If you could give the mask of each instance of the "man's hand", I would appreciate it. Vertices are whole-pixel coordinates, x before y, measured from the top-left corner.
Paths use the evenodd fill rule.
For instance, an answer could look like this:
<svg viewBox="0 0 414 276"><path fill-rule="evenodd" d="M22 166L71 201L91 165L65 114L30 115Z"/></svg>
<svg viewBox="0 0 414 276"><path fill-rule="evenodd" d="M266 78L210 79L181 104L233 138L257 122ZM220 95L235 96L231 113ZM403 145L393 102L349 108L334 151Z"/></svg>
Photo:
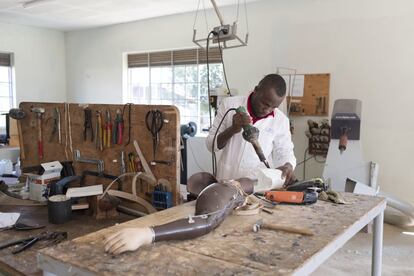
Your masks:
<svg viewBox="0 0 414 276"><path fill-rule="evenodd" d="M284 187L286 187L292 184L293 184L296 179L296 178L293 171L293 166L289 163L285 163L284 165L277 168L278 169L282 171L282 178L285 177L285 180Z"/></svg>
<svg viewBox="0 0 414 276"><path fill-rule="evenodd" d="M242 127L248 125L252 123L252 121L251 117L247 114L243 112L235 112L237 113L233 115L232 123L232 127L231 127L233 132L236 133L240 132L242 129Z"/></svg>

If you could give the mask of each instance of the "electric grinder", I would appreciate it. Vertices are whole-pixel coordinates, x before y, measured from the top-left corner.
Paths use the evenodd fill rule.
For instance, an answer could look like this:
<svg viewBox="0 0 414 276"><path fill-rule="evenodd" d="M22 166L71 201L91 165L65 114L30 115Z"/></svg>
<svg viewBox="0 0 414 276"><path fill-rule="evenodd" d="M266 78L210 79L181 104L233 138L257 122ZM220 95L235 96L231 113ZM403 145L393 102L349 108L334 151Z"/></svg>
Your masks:
<svg viewBox="0 0 414 276"><path fill-rule="evenodd" d="M266 165L267 168L271 168L270 167L268 163L261 147L258 140L259 136L259 130L251 124L250 124L246 126L243 126L243 131L242 135L245 140L249 142L253 145L254 149L260 160L262 162ZM247 114L247 112L244 106L239 106L236 111L240 113L244 113Z"/></svg>

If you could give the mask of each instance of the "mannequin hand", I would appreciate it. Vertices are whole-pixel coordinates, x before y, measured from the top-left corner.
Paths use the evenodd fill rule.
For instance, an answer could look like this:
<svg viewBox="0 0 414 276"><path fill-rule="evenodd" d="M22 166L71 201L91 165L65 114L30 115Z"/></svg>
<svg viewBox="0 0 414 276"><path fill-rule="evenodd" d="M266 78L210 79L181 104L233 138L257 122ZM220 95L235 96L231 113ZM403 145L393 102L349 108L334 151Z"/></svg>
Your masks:
<svg viewBox="0 0 414 276"><path fill-rule="evenodd" d="M232 126L231 127L234 133L237 133L241 131L243 126L244 126L248 125L252 123L252 119L251 118L248 114L239 112L235 112L237 113L233 115L232 124Z"/></svg>
<svg viewBox="0 0 414 276"><path fill-rule="evenodd" d="M284 187L286 187L292 184L293 184L296 179L296 178L293 171L293 166L289 163L285 163L284 165L277 168L278 169L282 171L282 178L286 178L285 179Z"/></svg>
<svg viewBox="0 0 414 276"><path fill-rule="evenodd" d="M105 252L107 252L116 255L122 253L126 251L132 251L136 250L143 245L151 244L152 240L153 232L148 226L144 228L126 228L119 231L115 233L108 237L106 237L104 242L105 248Z"/></svg>

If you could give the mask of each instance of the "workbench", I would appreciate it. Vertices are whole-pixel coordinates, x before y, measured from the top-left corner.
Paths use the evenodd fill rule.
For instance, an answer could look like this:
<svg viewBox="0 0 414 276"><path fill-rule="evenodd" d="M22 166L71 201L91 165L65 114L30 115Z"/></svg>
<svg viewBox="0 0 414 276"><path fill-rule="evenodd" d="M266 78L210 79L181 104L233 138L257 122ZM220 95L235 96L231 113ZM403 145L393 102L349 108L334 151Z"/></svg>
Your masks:
<svg viewBox="0 0 414 276"><path fill-rule="evenodd" d="M48 223L48 215L46 206L26 206L0 205L0 212L17 212L22 213L18 221L32 225L38 224L47 226L45 228L27 231L9 230L0 231L0 245L4 242L26 238L36 235L44 231L66 231L68 234L68 239L73 239L101 229L109 227L117 223L125 222L134 218L123 214L114 219L96 220L92 217L83 213L83 211L73 211L71 221L64 224L56 225ZM0 275L42 275L42 271L37 267L37 250L43 246L43 242L39 242L30 248L16 255L11 254L12 248L0 250Z"/></svg>
<svg viewBox="0 0 414 276"><path fill-rule="evenodd" d="M263 213L250 216L230 216L217 228L207 235L192 240L161 242L143 247L136 251L115 256L105 253L103 242L105 236L127 227L140 227L161 224L185 217L194 213L194 202L188 203L83 236L56 246L40 250L38 257L38 265L45 272L61 275L204 275L243 275L247 274L258 275L268 274L277 275L306 275L312 272L367 224L374 219L373 275L380 275L381 271L383 212L386 206L385 198L345 193L344 198L350 203L346 205L338 205L328 202L319 201L315 204L306 206L278 205L272 214ZM252 231L253 224L262 217L265 222L310 229L315 235L305 236L278 231L263 229L256 233Z"/></svg>

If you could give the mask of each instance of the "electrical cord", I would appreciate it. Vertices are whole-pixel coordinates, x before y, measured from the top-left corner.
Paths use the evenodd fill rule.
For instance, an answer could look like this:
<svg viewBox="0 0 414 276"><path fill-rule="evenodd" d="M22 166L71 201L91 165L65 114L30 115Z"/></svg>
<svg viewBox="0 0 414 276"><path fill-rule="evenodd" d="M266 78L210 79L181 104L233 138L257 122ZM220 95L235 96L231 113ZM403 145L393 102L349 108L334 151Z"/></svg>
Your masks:
<svg viewBox="0 0 414 276"><path fill-rule="evenodd" d="M223 58L222 50L220 42L220 34L218 34L217 37L219 50L220 54L221 62L222 63L224 79L227 87L228 93L231 97L232 96L229 86L227 78L226 69L225 71L225 66Z"/></svg>
<svg viewBox="0 0 414 276"><path fill-rule="evenodd" d="M210 83L209 58L209 45L210 35L215 33L216 32L212 31L208 34L207 38L206 49L206 53L207 71L207 83L208 101L209 119L209 125L210 129L212 127L211 116L211 108L210 99L211 95L210 90Z"/></svg>
<svg viewBox="0 0 414 276"><path fill-rule="evenodd" d="M309 149L310 148L306 148L306 149L304 153L304 158L303 173L303 180L305 180L306 172L306 156Z"/></svg>
<svg viewBox="0 0 414 276"><path fill-rule="evenodd" d="M217 163L215 151L215 143L218 133L219 130L223 122L227 115L230 111L236 111L236 108L229 108L231 109L227 110L220 122L215 132L215 134L213 138L212 147L212 163L213 175L216 176L217 170Z"/></svg>
<svg viewBox="0 0 414 276"><path fill-rule="evenodd" d="M306 148L305 152L304 153L304 158L302 162L297 163L296 167L302 164L303 164L303 180L305 180L306 174L306 162L311 159L315 159L316 162L320 163L324 163L326 162L326 158L324 161L318 160L316 155L312 155L308 157L307 156L308 151L309 153L309 148Z"/></svg>

